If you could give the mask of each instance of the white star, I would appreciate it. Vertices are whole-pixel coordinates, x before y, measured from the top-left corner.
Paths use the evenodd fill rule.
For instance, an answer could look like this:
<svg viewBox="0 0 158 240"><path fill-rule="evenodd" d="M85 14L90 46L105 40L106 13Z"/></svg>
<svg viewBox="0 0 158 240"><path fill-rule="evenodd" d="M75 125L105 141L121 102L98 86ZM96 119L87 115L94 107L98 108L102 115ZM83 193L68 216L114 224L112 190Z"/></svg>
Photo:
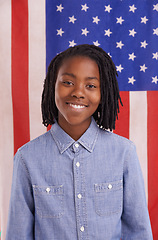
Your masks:
<svg viewBox="0 0 158 240"><path fill-rule="evenodd" d="M134 54L134 53L130 54L129 55L129 61L131 59L133 62L135 57L136 59L136 56Z"/></svg>
<svg viewBox="0 0 158 240"><path fill-rule="evenodd" d="M153 55L153 59L154 59L158 60L158 52L154 53L152 53Z"/></svg>
<svg viewBox="0 0 158 240"><path fill-rule="evenodd" d="M69 42L69 47L73 47L77 44L74 42L74 40L70 41Z"/></svg>
<svg viewBox="0 0 158 240"><path fill-rule="evenodd" d="M152 82L153 83L157 84L158 80L157 76L151 78L153 79Z"/></svg>
<svg viewBox="0 0 158 240"><path fill-rule="evenodd" d="M83 29L81 29L82 31L82 35L88 36L86 35L90 32L87 30L87 28Z"/></svg>
<svg viewBox="0 0 158 240"><path fill-rule="evenodd" d="M57 29L57 35L63 36L62 35L64 32L61 27L58 31Z"/></svg>
<svg viewBox="0 0 158 240"><path fill-rule="evenodd" d="M86 5L88 4L81 5L82 7L81 11L82 10L85 10L83 11L87 12L87 9L90 8Z"/></svg>
<svg viewBox="0 0 158 240"><path fill-rule="evenodd" d="M118 66L116 66L116 70L120 72L120 74L123 69L124 69L121 65L121 64Z"/></svg>
<svg viewBox="0 0 158 240"><path fill-rule="evenodd" d="M116 17L117 21L116 23L120 23L118 24L122 25L122 22L125 20L121 18L123 17L122 16L118 18L117 19Z"/></svg>
<svg viewBox="0 0 158 240"><path fill-rule="evenodd" d="M149 44L146 42L146 40L143 42L141 42L141 47L147 48L145 47Z"/></svg>
<svg viewBox="0 0 158 240"><path fill-rule="evenodd" d="M158 2L157 4L152 6L155 7L152 9L158 11Z"/></svg>
<svg viewBox="0 0 158 240"><path fill-rule="evenodd" d="M93 18L93 23L99 24L97 23L101 20L98 18L98 16L94 17Z"/></svg>
<svg viewBox="0 0 158 240"><path fill-rule="evenodd" d="M115 47L118 48L122 49L122 48L124 45L121 40L120 42L116 42L117 46Z"/></svg>
<svg viewBox="0 0 158 240"><path fill-rule="evenodd" d="M56 12L57 11L63 12L61 11L65 8L61 6L63 5L61 4L58 6L56 6L57 8Z"/></svg>
<svg viewBox="0 0 158 240"><path fill-rule="evenodd" d="M106 6L105 7L105 12L111 13L109 12L113 9L110 7L110 5Z"/></svg>
<svg viewBox="0 0 158 240"><path fill-rule="evenodd" d="M136 33L134 29L128 31L130 32L129 35L130 36L136 37L135 36L135 35L137 32Z"/></svg>
<svg viewBox="0 0 158 240"><path fill-rule="evenodd" d="M95 46L99 46L100 45L98 41L98 39L95 43L94 41L93 43Z"/></svg>
<svg viewBox="0 0 158 240"><path fill-rule="evenodd" d="M105 32L105 34L103 35L110 37L110 33L111 35L112 33L109 28L108 30L104 30Z"/></svg>
<svg viewBox="0 0 158 240"><path fill-rule="evenodd" d="M154 31L153 35L157 35L158 37L158 28L152 30Z"/></svg>
<svg viewBox="0 0 158 240"><path fill-rule="evenodd" d="M140 71L141 71L145 72L147 68L145 65L145 64L142 66L140 66Z"/></svg>
<svg viewBox="0 0 158 240"><path fill-rule="evenodd" d="M110 53L106 53L108 54L111 59L112 57Z"/></svg>
<svg viewBox="0 0 158 240"><path fill-rule="evenodd" d="M131 83L133 85L136 80L135 80L133 76L131 78L127 78L129 79L128 83Z"/></svg>
<svg viewBox="0 0 158 240"><path fill-rule="evenodd" d="M72 22L74 24L77 19L74 17L74 15L71 17L69 17L69 22Z"/></svg>
<svg viewBox="0 0 158 240"><path fill-rule="evenodd" d="M146 18L146 16L142 17L141 18L141 23L147 24L145 23L149 20Z"/></svg>
<svg viewBox="0 0 158 240"><path fill-rule="evenodd" d="M129 11L132 11L134 14L136 9L137 9L133 3L133 5L128 7L130 8Z"/></svg>

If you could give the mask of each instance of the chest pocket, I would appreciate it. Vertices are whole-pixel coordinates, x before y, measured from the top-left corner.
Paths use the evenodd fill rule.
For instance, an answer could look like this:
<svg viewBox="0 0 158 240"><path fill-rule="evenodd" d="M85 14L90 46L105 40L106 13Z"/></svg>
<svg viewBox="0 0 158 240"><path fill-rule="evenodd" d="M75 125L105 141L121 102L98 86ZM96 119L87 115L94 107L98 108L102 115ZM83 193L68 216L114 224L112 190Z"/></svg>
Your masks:
<svg viewBox="0 0 158 240"><path fill-rule="evenodd" d="M123 190L123 185L122 180L119 180L119 181L104 183L96 184L94 185L95 197L95 210L98 215L103 216L109 216L113 214L119 213L122 208Z"/></svg>
<svg viewBox="0 0 158 240"><path fill-rule="evenodd" d="M40 217L43 218L60 218L64 213L64 205L63 201L64 195L64 188L62 185L56 186L47 186L43 187L35 185L33 185L33 189L35 201L35 210Z"/></svg>

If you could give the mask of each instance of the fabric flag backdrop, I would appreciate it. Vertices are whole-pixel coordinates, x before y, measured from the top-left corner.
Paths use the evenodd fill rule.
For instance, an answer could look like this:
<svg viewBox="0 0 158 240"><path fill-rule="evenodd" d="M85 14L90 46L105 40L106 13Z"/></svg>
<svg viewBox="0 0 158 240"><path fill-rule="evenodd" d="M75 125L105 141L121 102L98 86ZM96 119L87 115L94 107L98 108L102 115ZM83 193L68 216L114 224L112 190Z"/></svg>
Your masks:
<svg viewBox="0 0 158 240"><path fill-rule="evenodd" d="M119 75L118 80L124 106L121 110L115 132L128 138L135 142L144 177L146 193L153 232L154 240L158 240L158 150L157 146L158 140L158 41L158 0L112 0L80 0L76 1L70 0L22 0L18 1L14 0L0 0L0 50L1 54L0 61L1 86L0 91L0 96L1 100L0 109L1 116L0 121L0 131L1 135L0 148L0 226L2 233L1 240L5 239L8 210L11 185L13 162L13 156L17 149L25 143L46 131L42 124L40 105L43 82L49 62L58 53L69 47L72 47L78 44L87 43L102 47L105 51L109 53L115 64Z"/></svg>

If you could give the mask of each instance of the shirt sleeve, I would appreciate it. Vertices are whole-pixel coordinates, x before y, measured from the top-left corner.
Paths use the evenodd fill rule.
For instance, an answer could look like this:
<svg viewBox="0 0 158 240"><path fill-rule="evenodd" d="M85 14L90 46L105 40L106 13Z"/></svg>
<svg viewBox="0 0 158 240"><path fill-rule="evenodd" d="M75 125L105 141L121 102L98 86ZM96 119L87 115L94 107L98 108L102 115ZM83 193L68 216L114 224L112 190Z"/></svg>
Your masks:
<svg viewBox="0 0 158 240"><path fill-rule="evenodd" d="M12 186L10 204L7 229L6 240L32 240L34 239L34 235L33 231L34 227L34 204L32 190L31 182L29 174L26 166L22 158L20 151L18 151L15 156L14 159L14 166L13 173Z"/></svg>
<svg viewBox="0 0 158 240"><path fill-rule="evenodd" d="M127 155L124 166L124 190L123 203L122 226L122 240L151 240L153 239L151 229L145 194L143 178L139 162L136 151L135 145L133 143Z"/></svg>

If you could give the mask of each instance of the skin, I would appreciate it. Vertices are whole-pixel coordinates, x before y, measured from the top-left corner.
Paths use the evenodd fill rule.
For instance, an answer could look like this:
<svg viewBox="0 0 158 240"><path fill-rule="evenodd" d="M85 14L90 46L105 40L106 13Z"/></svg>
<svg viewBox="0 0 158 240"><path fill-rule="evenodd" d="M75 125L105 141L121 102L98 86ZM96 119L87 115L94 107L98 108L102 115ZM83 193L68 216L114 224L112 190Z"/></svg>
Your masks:
<svg viewBox="0 0 158 240"><path fill-rule="evenodd" d="M58 111L58 123L63 130L68 134L75 140L78 140L87 129L91 122L91 117L98 107L101 99L100 84L100 79L99 70L98 66L95 61L87 57L77 56L66 59L59 69L56 82L55 89L55 101Z"/></svg>

